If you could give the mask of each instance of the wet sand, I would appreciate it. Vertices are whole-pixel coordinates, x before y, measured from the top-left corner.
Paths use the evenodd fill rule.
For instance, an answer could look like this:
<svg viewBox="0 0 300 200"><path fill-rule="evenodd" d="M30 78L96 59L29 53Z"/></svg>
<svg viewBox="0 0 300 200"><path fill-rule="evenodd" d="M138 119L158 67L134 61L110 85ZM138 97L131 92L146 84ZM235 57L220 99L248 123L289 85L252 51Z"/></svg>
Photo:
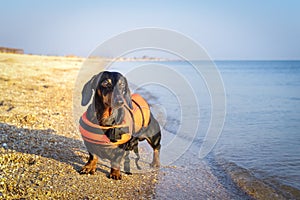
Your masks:
<svg viewBox="0 0 300 200"><path fill-rule="evenodd" d="M123 174L123 180L115 181L108 178L109 166L106 161L99 162L97 174L93 175L79 175L78 171L88 159L88 155L73 119L72 101L75 79L84 59L80 58L52 57L43 56L8 54L0 54L0 86L2 95L0 101L0 199L31 198L41 199L45 198L64 199L195 199L248 199L248 196L240 192L235 192L236 188L233 184L220 179L216 173L204 162L200 162L192 166L177 165L163 166L160 170L130 175ZM141 165L146 168L148 164L146 157Z"/></svg>

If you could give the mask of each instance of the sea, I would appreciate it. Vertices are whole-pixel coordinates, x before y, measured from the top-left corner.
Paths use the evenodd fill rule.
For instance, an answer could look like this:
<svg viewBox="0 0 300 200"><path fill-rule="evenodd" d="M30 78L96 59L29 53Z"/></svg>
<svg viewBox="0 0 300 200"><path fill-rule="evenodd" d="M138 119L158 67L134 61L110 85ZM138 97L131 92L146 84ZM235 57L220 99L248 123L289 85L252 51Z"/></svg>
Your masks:
<svg viewBox="0 0 300 200"><path fill-rule="evenodd" d="M163 130L163 138L162 161L163 165L191 165L204 160L211 168L228 177L242 190L254 197L267 196L288 199L300 199L300 61L215 61L208 64L207 61L149 61L145 62L116 62L110 65L108 69L122 72L126 75L133 92L139 92L149 100L154 114L158 119ZM188 161L181 162L180 157L189 154L185 152L194 152L194 156ZM201 148L210 137L207 155L203 156Z"/></svg>

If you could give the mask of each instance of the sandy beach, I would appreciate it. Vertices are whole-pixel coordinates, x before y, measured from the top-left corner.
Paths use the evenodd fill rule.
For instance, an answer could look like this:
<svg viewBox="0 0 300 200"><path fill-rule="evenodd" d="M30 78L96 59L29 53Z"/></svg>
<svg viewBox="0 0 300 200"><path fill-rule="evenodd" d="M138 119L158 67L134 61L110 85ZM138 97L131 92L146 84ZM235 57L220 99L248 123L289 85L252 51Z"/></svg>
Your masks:
<svg viewBox="0 0 300 200"><path fill-rule="evenodd" d="M219 177L203 161L194 166L164 166L158 171L128 175L123 174L123 178L120 182L107 178L109 171L109 165L104 162L99 163L97 173L93 175L80 175L78 171L88 159L88 154L80 136L73 118L72 102L75 79L84 59L75 57L55 57L28 55L6 54L0 54L0 86L1 90L0 111L0 199L17 199L21 198L30 199L118 199L193 199L197 198L204 199L248 199L249 197L235 187L233 183Z"/></svg>

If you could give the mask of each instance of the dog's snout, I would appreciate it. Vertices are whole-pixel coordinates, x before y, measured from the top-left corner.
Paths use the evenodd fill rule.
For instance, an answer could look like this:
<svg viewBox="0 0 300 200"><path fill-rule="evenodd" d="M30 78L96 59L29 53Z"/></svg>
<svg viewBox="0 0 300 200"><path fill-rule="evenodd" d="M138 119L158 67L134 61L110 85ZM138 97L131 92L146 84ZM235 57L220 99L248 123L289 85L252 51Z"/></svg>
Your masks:
<svg viewBox="0 0 300 200"><path fill-rule="evenodd" d="M116 96L114 102L115 100L114 104L117 106L120 106L124 104L124 101L122 97L118 95L117 98Z"/></svg>
<svg viewBox="0 0 300 200"><path fill-rule="evenodd" d="M117 103L120 105L124 104L123 98L122 100L121 98L117 100Z"/></svg>

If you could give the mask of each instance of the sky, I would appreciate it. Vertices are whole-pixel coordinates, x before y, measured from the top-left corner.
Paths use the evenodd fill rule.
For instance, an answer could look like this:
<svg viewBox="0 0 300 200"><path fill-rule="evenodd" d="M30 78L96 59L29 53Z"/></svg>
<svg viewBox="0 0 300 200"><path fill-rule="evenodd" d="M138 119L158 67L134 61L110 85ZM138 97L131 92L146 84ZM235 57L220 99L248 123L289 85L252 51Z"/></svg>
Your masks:
<svg viewBox="0 0 300 200"><path fill-rule="evenodd" d="M149 27L154 27L173 30L193 39L204 48L212 59L219 60L300 60L300 1L296 0L250 0L242 1L238 0L182 1L160 0L144 1L138 0L118 1L86 0L88 1L70 0L61 1L57 0L46 0L42 1L34 0L13 0L7 1L1 0L0 7L0 46L22 48L26 53L48 55L67 55L88 56L97 46L118 34L138 28Z"/></svg>

